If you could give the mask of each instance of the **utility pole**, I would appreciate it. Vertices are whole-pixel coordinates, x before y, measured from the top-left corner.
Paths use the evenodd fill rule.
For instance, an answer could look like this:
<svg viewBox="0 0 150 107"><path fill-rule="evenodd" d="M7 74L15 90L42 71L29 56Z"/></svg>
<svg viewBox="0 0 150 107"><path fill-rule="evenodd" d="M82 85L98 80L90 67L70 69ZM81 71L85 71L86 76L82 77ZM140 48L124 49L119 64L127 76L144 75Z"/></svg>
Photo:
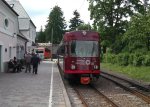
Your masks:
<svg viewBox="0 0 150 107"><path fill-rule="evenodd" d="M150 49L150 35L148 38L148 52Z"/></svg>
<svg viewBox="0 0 150 107"><path fill-rule="evenodd" d="M143 0L144 4L144 8L146 13L147 5L147 1L149 0Z"/></svg>
<svg viewBox="0 0 150 107"><path fill-rule="evenodd" d="M147 48L149 52L150 49L150 33L147 33Z"/></svg>
<svg viewBox="0 0 150 107"><path fill-rule="evenodd" d="M52 31L51 40L51 61L53 61L53 29L52 27Z"/></svg>
<svg viewBox="0 0 150 107"><path fill-rule="evenodd" d="M88 21L88 30L90 30L90 23Z"/></svg>

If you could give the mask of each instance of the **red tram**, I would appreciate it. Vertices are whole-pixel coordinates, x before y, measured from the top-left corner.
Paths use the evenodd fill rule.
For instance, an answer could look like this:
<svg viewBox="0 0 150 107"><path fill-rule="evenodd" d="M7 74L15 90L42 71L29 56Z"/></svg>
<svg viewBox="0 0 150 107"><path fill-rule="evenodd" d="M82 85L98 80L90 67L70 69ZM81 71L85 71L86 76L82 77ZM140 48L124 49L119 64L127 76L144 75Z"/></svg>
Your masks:
<svg viewBox="0 0 150 107"><path fill-rule="evenodd" d="M80 82L83 84L87 84L91 82L89 81L95 78L98 79L100 74L100 37L98 33L93 31L71 31L73 32L68 32L64 35L62 43L64 48L62 50L64 51L63 60L63 67L64 75L68 77L75 76L80 77Z"/></svg>

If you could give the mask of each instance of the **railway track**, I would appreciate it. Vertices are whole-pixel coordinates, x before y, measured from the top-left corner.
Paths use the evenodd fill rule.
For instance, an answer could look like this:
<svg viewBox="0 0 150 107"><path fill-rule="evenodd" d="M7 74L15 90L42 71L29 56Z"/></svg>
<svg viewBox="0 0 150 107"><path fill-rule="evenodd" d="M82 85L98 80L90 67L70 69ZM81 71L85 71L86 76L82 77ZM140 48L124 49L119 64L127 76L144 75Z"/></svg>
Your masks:
<svg viewBox="0 0 150 107"><path fill-rule="evenodd" d="M114 102L109 98L102 93L92 85L87 85L89 86L82 86L84 87L80 86L81 87L73 86L73 87L77 93L82 102L84 106L85 107L120 107L119 105Z"/></svg>
<svg viewBox="0 0 150 107"><path fill-rule="evenodd" d="M104 72L101 72L101 76L111 81L112 81L121 87L137 96L138 97L142 99L149 104L150 104L150 89L146 87L131 81L121 77L119 77L115 75Z"/></svg>
<svg viewBox="0 0 150 107"><path fill-rule="evenodd" d="M141 107L142 104L142 107L148 107L150 106L149 102L149 92L147 89L145 90L142 88L138 88L136 89L135 85L129 83L122 80L117 79L114 80L114 78L108 75L106 78L108 79L103 79L105 78L99 80L98 84L86 85L82 85L77 83L66 81L63 77L63 73L62 69L58 65L62 77L68 94L72 107L111 107ZM113 78L114 81L120 81L117 83L115 82L117 85L116 85L111 82ZM136 91L139 91L142 93L139 95L138 95ZM124 86L122 86L119 85L120 82L121 84L122 82ZM125 88L123 87L125 86L128 87L131 89ZM103 76L107 74L102 73L102 77ZM144 92L142 92L139 90L144 90ZM148 96L144 97L146 93ZM135 91L129 91L131 90L137 90ZM108 86L106 85L110 85L110 87ZM109 81L108 78L107 78L108 77L109 77ZM104 85L103 83L104 81ZM126 90L128 91L125 91ZM144 93L144 96L143 94Z"/></svg>
<svg viewBox="0 0 150 107"><path fill-rule="evenodd" d="M118 105L102 93L92 85L80 85L75 83L74 85L70 84L70 85L75 92L77 93L79 99L79 101L80 99L82 104L79 105L82 105L84 107L119 107ZM63 74L61 69L59 65L58 66L58 67L60 71L61 76L63 77ZM74 105L77 105L75 104L73 104L73 101L71 101L71 97L70 99L71 103ZM68 83L64 82L66 85L68 85ZM63 80L64 81L65 81L64 77ZM66 86L67 89L68 86Z"/></svg>
<svg viewBox="0 0 150 107"><path fill-rule="evenodd" d="M79 106L79 107L82 107L83 106L83 107L89 107L85 105L85 103L82 101L82 99L79 97L79 95L76 95L76 93L75 90L69 85L69 83L64 79L64 75L62 70L59 64L58 64L58 67L60 72L60 75L61 75L63 81L65 86L65 87L67 91L67 93L69 97L69 100L70 100L72 107L78 107ZM78 97L78 98L77 97ZM79 99L78 99L79 98Z"/></svg>

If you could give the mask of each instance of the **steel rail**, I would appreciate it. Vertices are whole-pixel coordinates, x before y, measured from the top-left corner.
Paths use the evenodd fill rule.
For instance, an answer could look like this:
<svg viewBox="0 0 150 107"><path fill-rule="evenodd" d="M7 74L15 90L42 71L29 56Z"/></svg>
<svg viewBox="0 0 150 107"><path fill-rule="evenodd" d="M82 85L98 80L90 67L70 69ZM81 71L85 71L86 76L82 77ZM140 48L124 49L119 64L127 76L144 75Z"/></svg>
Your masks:
<svg viewBox="0 0 150 107"><path fill-rule="evenodd" d="M106 76L106 74L101 74L101 76L115 83L126 90L132 93L138 97L142 98L143 100L149 104L150 104L150 96L148 96L134 89L129 88L129 87L123 84L122 84L119 82L115 80L110 77ZM109 74L109 76L110 76L110 75ZM117 77L117 79L118 79L118 78Z"/></svg>
<svg viewBox="0 0 150 107"><path fill-rule="evenodd" d="M105 95L92 85L89 86L91 87L100 95L104 97L102 98L105 98L108 103L109 103L114 107L118 107L120 106L115 103L109 98Z"/></svg>
<svg viewBox="0 0 150 107"><path fill-rule="evenodd" d="M79 97L84 107L89 107L86 102L83 98L82 96L76 88L73 89L77 92L77 94ZM62 77L63 75L62 71L63 71L60 66L61 65L57 64L61 75ZM64 78L62 78L63 80L64 82Z"/></svg>
<svg viewBox="0 0 150 107"><path fill-rule="evenodd" d="M96 88L91 85L90 86L93 90L94 88L94 91L104 98L106 102L112 105L112 107L118 107L120 106L116 104L110 99L102 93L96 89ZM74 88L77 93L79 97L83 103L85 107L89 107L84 98L83 99L81 92L80 94L80 90L79 92L78 89L74 87Z"/></svg>
<svg viewBox="0 0 150 107"><path fill-rule="evenodd" d="M82 95L78 90L78 89L74 87L74 89L77 93L82 102L82 103L84 106L85 107L90 107L88 105L82 96Z"/></svg>
<svg viewBox="0 0 150 107"><path fill-rule="evenodd" d="M138 83L132 81L121 77L117 76L116 75L105 72L101 71L101 75L102 74L110 75L111 76L119 79L127 82L138 88L139 88L147 92L150 92L150 88L147 87Z"/></svg>

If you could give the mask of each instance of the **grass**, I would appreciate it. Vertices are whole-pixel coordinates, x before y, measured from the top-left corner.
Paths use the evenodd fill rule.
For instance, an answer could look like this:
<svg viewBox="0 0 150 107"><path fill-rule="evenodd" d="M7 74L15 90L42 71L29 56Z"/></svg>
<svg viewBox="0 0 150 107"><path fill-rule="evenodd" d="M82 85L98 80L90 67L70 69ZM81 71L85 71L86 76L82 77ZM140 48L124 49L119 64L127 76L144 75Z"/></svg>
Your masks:
<svg viewBox="0 0 150 107"><path fill-rule="evenodd" d="M117 72L127 75L127 76L132 78L138 80L145 82L150 82L150 66L148 67L142 66L138 67L132 66L121 66L108 63L101 63L101 68L106 68L104 69L110 70L114 72Z"/></svg>

